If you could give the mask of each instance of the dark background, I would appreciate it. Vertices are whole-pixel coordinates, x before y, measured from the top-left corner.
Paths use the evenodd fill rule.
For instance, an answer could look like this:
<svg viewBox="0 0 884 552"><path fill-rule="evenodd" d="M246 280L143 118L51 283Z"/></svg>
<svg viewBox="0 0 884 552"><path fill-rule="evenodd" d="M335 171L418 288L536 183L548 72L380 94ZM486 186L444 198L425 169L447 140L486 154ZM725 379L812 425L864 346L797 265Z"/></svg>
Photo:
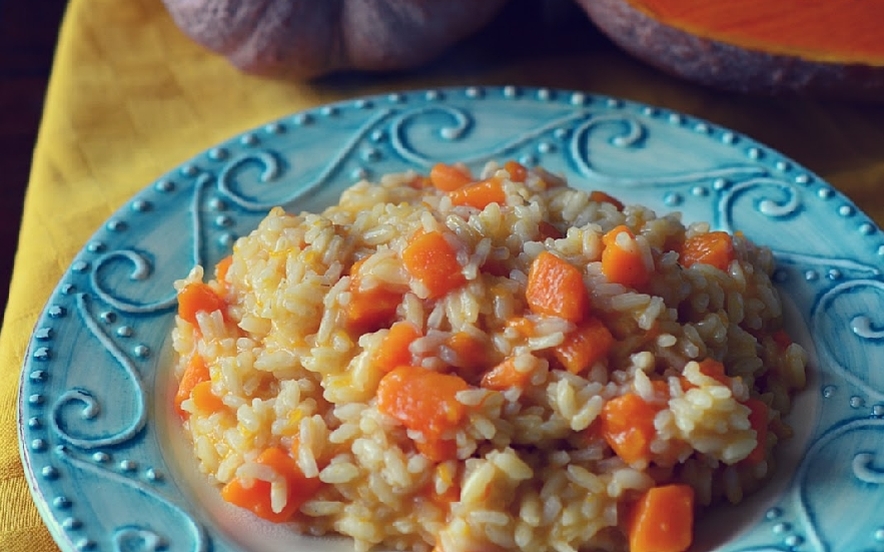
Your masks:
<svg viewBox="0 0 884 552"><path fill-rule="evenodd" d="M28 180L33 150L36 138L60 23L66 4L66 0L0 0L0 307L5 310L22 212L23 201Z"/></svg>

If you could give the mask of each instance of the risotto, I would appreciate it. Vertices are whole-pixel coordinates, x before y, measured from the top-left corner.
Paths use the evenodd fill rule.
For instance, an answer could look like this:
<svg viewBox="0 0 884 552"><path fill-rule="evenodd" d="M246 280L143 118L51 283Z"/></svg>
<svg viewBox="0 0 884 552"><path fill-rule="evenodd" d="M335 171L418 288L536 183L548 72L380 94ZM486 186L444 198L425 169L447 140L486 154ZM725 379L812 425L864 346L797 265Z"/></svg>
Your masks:
<svg viewBox="0 0 884 552"><path fill-rule="evenodd" d="M569 187L562 177L511 162L490 164L476 177L459 165L437 165L426 175L408 172L354 185L322 213L289 214L277 207L216 266L209 280L199 266L178 283L179 310L173 334L178 385L175 401L199 466L227 501L306 534L336 533L353 537L356 550L385 549L444 552L632 550L678 552L690 546L695 514L716 501L737 502L764 482L773 469L773 448L791 432L781 418L790 410L791 395L805 384L806 352L785 334L781 300L772 282L773 256L738 233L713 232L707 223L684 224L678 214L660 214L607 195Z"/></svg>

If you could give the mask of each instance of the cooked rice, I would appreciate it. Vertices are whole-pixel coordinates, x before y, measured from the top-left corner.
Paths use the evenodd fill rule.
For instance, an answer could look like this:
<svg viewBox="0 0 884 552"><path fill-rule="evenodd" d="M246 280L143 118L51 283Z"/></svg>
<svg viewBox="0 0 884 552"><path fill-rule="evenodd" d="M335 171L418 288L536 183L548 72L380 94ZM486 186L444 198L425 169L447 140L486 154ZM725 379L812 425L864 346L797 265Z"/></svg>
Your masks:
<svg viewBox="0 0 884 552"><path fill-rule="evenodd" d="M507 204L492 203L482 210L457 205L415 173L386 176L378 183L361 182L343 193L339 203L320 214L289 214L274 208L254 232L236 242L224 280L212 279L207 284L226 301L226 312L198 313L196 326L179 317L173 333L179 378L193 355L203 358L211 378L211 390L224 407L204 412L189 397L182 405L199 468L221 487L233 480L270 482L272 511L282 511L290 494L284 476L256 459L263 450L276 446L289 451L300 473L323 483L290 520L297 529L313 534L336 532L351 536L360 552L376 546L419 551L524 550L623 550L622 506L653 485L677 481L691 485L701 506L724 500L737 502L763 482L773 469L772 448L791 432L781 419L790 408L790 394L804 385L807 355L800 345L779 343L774 334L783 326L782 305L770 278L775 264L770 251L734 234L735 259L725 271L700 263L684 269L670 244L711 231L707 223L683 225L678 214L658 215L645 207L590 200L590 195L539 169L529 172L525 183L513 182L505 169L490 163L482 175L502 180ZM415 449L427 436L379 410L375 393L386 369L372 362L392 322L358 336L345 325L353 263L362 259L361 285L405 290L394 318L412 323L422 334L410 346L414 364L425 370L460 373L471 385L456 398L468 411L467 421L453 433L458 458L435 463ZM524 298L529 266L541 251L552 251L581 270L594 313L617 337L608 357L576 374L557 366L548 351L562 342L575 325L564 319L530 313ZM649 459L627 464L591 429L608 401L631 392L660 405ZM403 268L402 251L418 231L442 231L455 250L467 283L437 299L427 299L429 291ZM618 225L627 225L637 238L623 247L635 247L654 274L642 291L609 282L601 270L602 235ZM487 390L449 344L460 331L485 343L489 359L513 358L515 369L531 376L525 389ZM744 400L758 397L772 408L763 462L741 462L757 445ZM707 357L721 361L732 379L728 386L701 372L697 362ZM520 316L532 320L535 332L528 338L505 323ZM177 287L204 280L203 268L197 266ZM653 381L668 384L669 397L660 403ZM543 237L543 228L551 224L560 236ZM452 501L440 499L459 489Z"/></svg>

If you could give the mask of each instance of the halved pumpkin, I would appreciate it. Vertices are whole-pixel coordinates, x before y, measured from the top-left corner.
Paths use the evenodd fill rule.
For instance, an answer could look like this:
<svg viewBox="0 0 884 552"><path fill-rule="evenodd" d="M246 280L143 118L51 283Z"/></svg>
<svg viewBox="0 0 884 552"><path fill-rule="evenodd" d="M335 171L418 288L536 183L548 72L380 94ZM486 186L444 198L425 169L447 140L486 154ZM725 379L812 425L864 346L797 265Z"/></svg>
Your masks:
<svg viewBox="0 0 884 552"><path fill-rule="evenodd" d="M742 92L778 94L791 93L884 101L884 0L577 0L599 28L621 47L636 56L671 73L697 82Z"/></svg>

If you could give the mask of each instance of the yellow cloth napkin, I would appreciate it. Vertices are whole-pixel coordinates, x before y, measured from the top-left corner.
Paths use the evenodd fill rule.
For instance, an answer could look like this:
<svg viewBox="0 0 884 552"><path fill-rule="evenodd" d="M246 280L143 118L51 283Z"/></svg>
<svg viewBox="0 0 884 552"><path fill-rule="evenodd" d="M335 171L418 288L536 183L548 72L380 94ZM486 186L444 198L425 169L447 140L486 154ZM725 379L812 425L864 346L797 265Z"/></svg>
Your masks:
<svg viewBox="0 0 884 552"><path fill-rule="evenodd" d="M127 199L171 168L220 141L266 121L325 102L398 88L450 85L506 83L576 89L634 99L694 114L753 136L809 167L856 200L880 224L884 217L884 107L748 98L696 87L665 76L633 60L601 41L564 40L555 48L555 36L528 32L525 44L508 56L500 46L487 53L488 42L464 46L430 67L420 71L384 77L337 79L308 83L263 79L238 73L223 60L195 45L175 27L158 0L72 0L64 21L33 164L10 295L0 339L0 475L0 550L11 552L40 552L57 550L31 499L19 458L16 423L18 382L25 350L38 314L71 260L97 228Z"/></svg>

